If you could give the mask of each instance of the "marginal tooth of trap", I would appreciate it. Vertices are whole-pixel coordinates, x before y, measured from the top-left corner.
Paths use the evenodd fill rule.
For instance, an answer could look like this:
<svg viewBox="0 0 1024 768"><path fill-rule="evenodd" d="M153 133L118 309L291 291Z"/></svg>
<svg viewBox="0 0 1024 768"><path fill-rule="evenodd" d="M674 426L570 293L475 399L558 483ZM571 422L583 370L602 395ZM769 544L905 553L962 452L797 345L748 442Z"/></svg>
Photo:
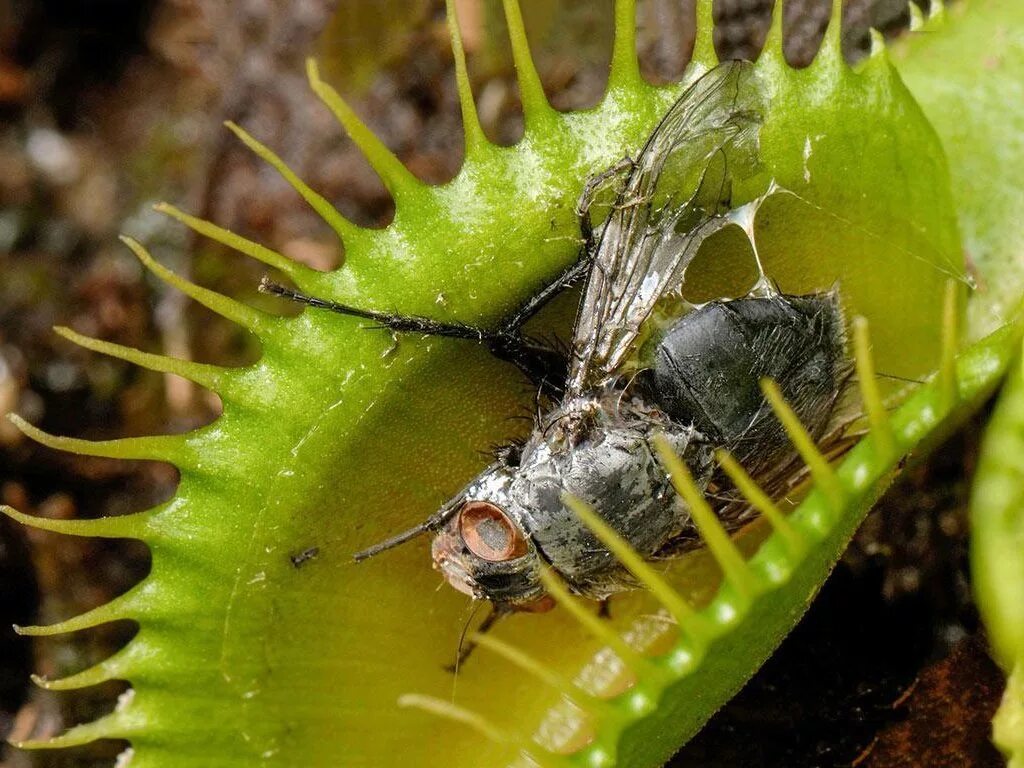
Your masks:
<svg viewBox="0 0 1024 768"><path fill-rule="evenodd" d="M97 339L80 334L67 327L58 326L53 329L60 336L86 349L129 362L144 368L163 373L175 374L213 391L218 391L223 381L225 369L219 366L202 364L187 360L177 359L161 355L142 352L141 350Z"/></svg>
<svg viewBox="0 0 1024 768"><path fill-rule="evenodd" d="M408 708L414 708L469 727L494 743L514 746L529 759L542 768L569 768L570 763L565 759L547 752L533 741L524 739L494 724L482 715L472 710L435 697L419 694L404 694L398 698L398 706Z"/></svg>
<svg viewBox="0 0 1024 768"><path fill-rule="evenodd" d="M468 73L465 53L454 0L446 0L446 16L455 66L456 83L464 129L464 137L467 156L472 155L475 150L488 143L479 120L479 116L475 102Z"/></svg>
<svg viewBox="0 0 1024 768"><path fill-rule="evenodd" d="M53 449L83 455L105 458L131 460L144 460L168 462L180 466L187 466L192 458L180 436L164 435L126 438L104 441L96 441L52 435L35 427L16 414L8 414L8 419L29 438L40 444Z"/></svg>
<svg viewBox="0 0 1024 768"><path fill-rule="evenodd" d="M559 692L582 711L595 716L613 716L616 712L607 702L592 695L522 650L491 635L476 633L470 639L479 646L494 653L551 688Z"/></svg>
<svg viewBox="0 0 1024 768"><path fill-rule="evenodd" d="M637 88L642 82L636 45L636 0L616 0L614 15L614 40L608 89L629 91Z"/></svg>
<svg viewBox="0 0 1024 768"><path fill-rule="evenodd" d="M45 690L56 691L79 690L114 680L128 680L128 669L138 646L136 642L132 641L118 652L99 663L77 673L56 679L48 679L38 675L31 675L32 683Z"/></svg>
<svg viewBox="0 0 1024 768"><path fill-rule="evenodd" d="M570 494L564 494L563 503L570 508L632 574L652 593L686 633L698 644L703 644L710 634L710 627L667 581L584 501Z"/></svg>
<svg viewBox="0 0 1024 768"><path fill-rule="evenodd" d="M396 201L415 193L424 186L368 127L334 88L320 78L319 69L315 60L311 58L306 61L307 75L311 88L337 118L351 139L361 151L380 178L389 192Z"/></svg>
<svg viewBox="0 0 1024 768"><path fill-rule="evenodd" d="M102 538L141 538L145 530L148 521L154 510L121 516L111 516L94 519L56 519L24 514L6 505L0 505L0 513L23 525L34 529L74 536Z"/></svg>
<svg viewBox="0 0 1024 768"><path fill-rule="evenodd" d="M211 290L203 288L180 277L155 260L139 242L127 236L121 236L120 240L129 247L146 268L163 281L176 288L212 311L258 335L269 316L249 306Z"/></svg>
<svg viewBox="0 0 1024 768"><path fill-rule="evenodd" d="M546 118L555 113L547 99L530 50L520 7L518 0L503 0L503 6L506 19L524 114L524 118L528 131L532 123Z"/></svg>
<svg viewBox="0 0 1024 768"><path fill-rule="evenodd" d="M868 321L863 317L858 317L853 320L853 341L855 366L864 407L868 417L875 446L883 462L890 462L896 456L896 441L888 415L878 387L872 353Z"/></svg>
<svg viewBox="0 0 1024 768"><path fill-rule="evenodd" d="M705 69L709 69L717 65L719 61L714 44L714 27L713 0L697 0L696 6L695 37L693 52L691 58L691 62L700 66Z"/></svg>
<svg viewBox="0 0 1024 768"><path fill-rule="evenodd" d="M869 29L870 41L870 58L883 57L887 51L887 46L883 34L877 29L873 27Z"/></svg>
<svg viewBox="0 0 1024 768"><path fill-rule="evenodd" d="M301 285L303 277L313 273L311 269L267 247L245 238L205 220L190 215L167 203L160 203L154 206L154 210L177 220L197 233L269 266L280 270Z"/></svg>
<svg viewBox="0 0 1024 768"><path fill-rule="evenodd" d="M784 63L783 34L784 4L785 0L775 0L772 10L770 25L765 40L760 57L776 63Z"/></svg>
<svg viewBox="0 0 1024 768"><path fill-rule="evenodd" d="M139 723L122 711L116 711L94 721L70 728L62 734L48 739L32 739L12 742L15 747L25 750L55 749L82 746L103 739L114 739L127 737L138 727Z"/></svg>
<svg viewBox="0 0 1024 768"><path fill-rule="evenodd" d="M928 18L930 22L935 22L945 17L946 8L944 0L931 0L929 17Z"/></svg>
<svg viewBox="0 0 1024 768"><path fill-rule="evenodd" d="M141 606L147 601L138 599L138 587L93 609L60 622L48 625L14 626L15 632L20 635L38 637L59 635L91 628L116 621L136 619Z"/></svg>
<svg viewBox="0 0 1024 768"><path fill-rule="evenodd" d="M816 485L826 497L834 510L839 509L843 502L845 495L839 480L825 456L819 450L814 439L807 431L796 414L785 400L777 384L769 379L762 379L761 388L768 403L783 426L792 443L807 466Z"/></svg>
<svg viewBox="0 0 1024 768"><path fill-rule="evenodd" d="M348 220L325 198L313 190L290 169L281 158L235 123L229 121L224 124L255 154L274 168L336 233L348 249L360 238L364 236L363 230Z"/></svg>
<svg viewBox="0 0 1024 768"><path fill-rule="evenodd" d="M959 343L959 308L960 288L956 281L948 280L945 287L943 306L941 341L941 357L939 371L940 396L943 406L948 409L953 407L960 399L958 384L956 357Z"/></svg>
<svg viewBox="0 0 1024 768"><path fill-rule="evenodd" d="M837 65L842 65L844 62L842 50L842 34L843 30L842 23L844 0L832 0L832 10L822 43L814 63Z"/></svg>
<svg viewBox="0 0 1024 768"><path fill-rule="evenodd" d="M658 668L624 640L610 624L586 608L548 568L542 568L540 574L541 581L547 592L558 604L564 608L592 635L611 649L635 677L652 676L660 674Z"/></svg>
<svg viewBox="0 0 1024 768"><path fill-rule="evenodd" d="M663 464L669 473L673 486L687 504L692 518L705 544L722 569L726 581L731 584L737 593L747 599L752 599L758 590L757 582L749 566L697 486L684 462L678 457L670 444L663 435L657 435L653 442Z"/></svg>
<svg viewBox="0 0 1024 768"><path fill-rule="evenodd" d="M786 548L791 556L800 557L809 547L808 541L790 521L774 502L757 484L728 451L720 448L716 453L716 460L746 500L767 519L775 531L786 543Z"/></svg>
<svg viewBox="0 0 1024 768"><path fill-rule="evenodd" d="M909 31L914 32L921 31L925 26L926 19L922 10L914 1L908 0L909 24Z"/></svg>

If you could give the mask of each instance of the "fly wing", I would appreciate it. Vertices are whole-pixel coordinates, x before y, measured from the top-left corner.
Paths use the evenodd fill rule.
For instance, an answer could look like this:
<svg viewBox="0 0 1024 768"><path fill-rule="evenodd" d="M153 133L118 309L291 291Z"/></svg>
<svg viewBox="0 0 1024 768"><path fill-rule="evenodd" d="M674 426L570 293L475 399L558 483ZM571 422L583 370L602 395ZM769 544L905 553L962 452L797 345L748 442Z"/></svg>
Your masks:
<svg viewBox="0 0 1024 768"><path fill-rule="evenodd" d="M574 330L573 355L567 389L570 398L614 378L660 298L681 287L685 271L705 238L728 224L733 179L740 177L756 165L757 129L760 119L752 88L745 84L752 72L749 62L731 62L712 69L693 84L669 110L640 153L609 215L596 251Z"/></svg>

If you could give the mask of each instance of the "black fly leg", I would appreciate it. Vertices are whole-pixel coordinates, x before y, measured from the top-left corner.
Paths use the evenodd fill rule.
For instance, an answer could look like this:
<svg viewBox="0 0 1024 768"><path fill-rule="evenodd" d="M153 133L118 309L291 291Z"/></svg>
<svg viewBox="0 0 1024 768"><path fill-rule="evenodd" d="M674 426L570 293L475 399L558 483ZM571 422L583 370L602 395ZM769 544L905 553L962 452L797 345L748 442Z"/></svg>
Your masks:
<svg viewBox="0 0 1024 768"><path fill-rule="evenodd" d="M462 634L455 660L450 664L444 667L445 671L456 675L462 665L467 661L479 644L474 640L465 641L469 625L468 621ZM486 635L500 619L511 614L513 610L504 605L492 604L490 612L477 628L474 634L479 635Z"/></svg>
<svg viewBox="0 0 1024 768"><path fill-rule="evenodd" d="M497 358L513 364L529 378L541 394L556 397L562 394L568 373L568 362L564 351L525 336L521 328L554 297L589 273L596 247L594 230L590 216L590 209L599 193L613 180L634 167L628 156L604 172L589 179L576 205L584 241L578 259L568 267L553 281L532 297L495 331L457 323L446 323L419 316L408 316L363 309L307 295L264 278L258 287L261 292L286 298L306 305L372 321L391 331L469 340L483 345Z"/></svg>
<svg viewBox="0 0 1024 768"><path fill-rule="evenodd" d="M576 213L579 219L580 230L584 240L583 247L584 252L592 256L596 246L595 232L590 212L599 194L613 181L622 181L634 167L634 161L627 156L620 159L617 163L606 170L589 178L582 191L576 205ZM615 197L618 198L619 190L615 189Z"/></svg>
<svg viewBox="0 0 1024 768"><path fill-rule="evenodd" d="M418 316L405 316L389 313L361 309L304 294L263 278L259 286L260 292L283 297L316 308L325 309L341 314L374 321L384 328L397 332L414 333L487 342L495 333L463 324L445 323Z"/></svg>
<svg viewBox="0 0 1024 768"><path fill-rule="evenodd" d="M363 309L307 295L264 278L258 288L261 292L286 298L312 307L329 310L337 313L373 321L383 328L396 332L469 340L484 345L496 358L514 364L545 394L555 396L561 394L567 373L567 364L563 353L554 348L523 336L518 328L529 316L521 311L516 313L512 321L500 330L495 331L457 323L446 323L418 316L406 316ZM544 303L552 297L545 294Z"/></svg>

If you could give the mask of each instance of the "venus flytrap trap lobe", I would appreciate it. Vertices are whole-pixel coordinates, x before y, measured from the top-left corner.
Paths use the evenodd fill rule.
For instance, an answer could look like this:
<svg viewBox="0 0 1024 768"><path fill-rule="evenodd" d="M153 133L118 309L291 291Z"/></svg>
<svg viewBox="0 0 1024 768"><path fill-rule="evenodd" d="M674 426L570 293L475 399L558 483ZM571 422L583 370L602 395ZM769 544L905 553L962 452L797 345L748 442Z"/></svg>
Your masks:
<svg viewBox="0 0 1024 768"><path fill-rule="evenodd" d="M157 276L257 335L264 350L260 362L206 380L224 401L224 415L212 425L185 436L90 444L36 434L54 447L176 463L183 477L174 501L128 518L66 524L19 516L27 524L75 535L123 535L145 540L153 552L152 572L141 585L108 606L42 631L72 631L123 618L139 621L140 633L113 659L67 679L67 686L127 678L136 692L113 715L36 746L57 746L107 738L130 738L133 767L336 765L341 754L359 765L475 766L504 764L524 742L516 736L496 744L394 707L403 690L446 691L451 680L439 667L450 658L465 604L435 590L419 551L391 555L387 570L350 566L347 557L378 535L399 530L480 468L476 449L508 435L503 416L520 405L512 372L447 343L406 340L385 366L379 354L391 341L350 319L307 312L293 320L266 315L176 278L128 243ZM617 33L608 96L595 110L562 114L551 109L538 82L514 2L505 3L528 110L526 138L513 148L495 147L466 119L467 164L451 183L432 188L397 170L399 207L391 227L365 230L346 220L255 139L246 142L289 180L345 241L345 267L321 274L168 206L162 210L198 232L287 273L303 291L360 306L436 316L438 291L452 298L451 314L479 325L495 321L572 261L578 235L572 208L583 180L636 150L686 84L715 63L708 0L701 0L696 59L681 83L658 89L640 80L635 59L634 2L616 2ZM770 42L754 70L769 103L760 148L766 177L736 192L736 204L757 198L773 180L816 206L769 217L773 226L759 229L772 276L796 292L840 278L851 312L872 319L878 370L920 377L940 350L931 334L945 280L960 251L941 149L881 48L854 72L843 65L836 23L813 66L790 71L781 53L781 8L776 6ZM622 698L623 722L602 719L591 746L559 758L527 745L537 764L656 766L734 691L784 635L824 576L874 495L878 454L869 436L835 472L846 494L839 510L818 489L787 520L799 535L776 547L772 537L745 567L756 575L769 554L803 549L804 558L772 602L754 598L704 654L674 665L641 655L545 575L565 609L511 624L500 633L556 671L576 668L596 647L570 618L574 609L600 641L616 647L645 695ZM478 710L487 723L515 711L518 724L539 721L546 699L518 673L482 657L462 673L460 712ZM897 454L905 452L940 424L948 406L930 384L890 417ZM1006 332L972 348L959 362L959 395L968 401L991 386L1006 365ZM286 555L314 543L322 546L315 568L294 569ZM844 163L872 136L877 165L855 171ZM475 115L469 85L454 36L461 110ZM380 145L367 156L383 179L396 168ZM814 227L813 210L830 211L853 225ZM359 134L353 113L342 109L344 127ZM891 301L890 285L907 285L907 295ZM715 628L724 613L703 607ZM622 622L645 609L623 607ZM686 584L664 577L685 598Z"/></svg>

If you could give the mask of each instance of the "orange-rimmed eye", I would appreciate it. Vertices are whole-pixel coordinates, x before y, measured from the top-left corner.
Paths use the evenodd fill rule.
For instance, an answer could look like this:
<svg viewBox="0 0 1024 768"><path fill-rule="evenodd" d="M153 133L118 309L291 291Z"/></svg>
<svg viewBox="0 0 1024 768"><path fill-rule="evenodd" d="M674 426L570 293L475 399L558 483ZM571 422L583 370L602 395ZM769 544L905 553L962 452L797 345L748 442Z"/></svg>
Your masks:
<svg viewBox="0 0 1024 768"><path fill-rule="evenodd" d="M493 562L501 562L517 558L526 554L528 550L528 543L519 529L498 506L484 501L469 501L461 508L459 516L459 530L465 544L473 554L482 559Z"/></svg>

